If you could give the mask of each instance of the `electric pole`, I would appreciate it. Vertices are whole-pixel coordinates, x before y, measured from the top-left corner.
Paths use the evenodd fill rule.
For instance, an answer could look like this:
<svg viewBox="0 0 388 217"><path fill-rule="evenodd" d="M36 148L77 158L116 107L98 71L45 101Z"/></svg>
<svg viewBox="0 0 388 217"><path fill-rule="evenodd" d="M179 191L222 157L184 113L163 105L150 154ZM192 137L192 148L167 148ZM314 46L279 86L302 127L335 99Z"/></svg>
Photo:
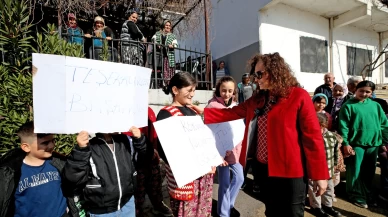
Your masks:
<svg viewBox="0 0 388 217"><path fill-rule="evenodd" d="M205 33L206 59L206 80L210 82L210 85L207 85L209 90L210 89L212 88L211 74L210 76L211 66L210 49L209 30L209 19L207 7L207 0L203 0L204 4L204 9L205 27Z"/></svg>

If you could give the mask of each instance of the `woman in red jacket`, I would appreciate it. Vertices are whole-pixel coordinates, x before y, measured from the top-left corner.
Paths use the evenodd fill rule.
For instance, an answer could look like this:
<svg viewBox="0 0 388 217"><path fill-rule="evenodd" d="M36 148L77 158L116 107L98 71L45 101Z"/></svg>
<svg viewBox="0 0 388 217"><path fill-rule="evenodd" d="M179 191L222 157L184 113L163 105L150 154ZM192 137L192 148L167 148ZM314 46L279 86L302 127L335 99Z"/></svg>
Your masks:
<svg viewBox="0 0 388 217"><path fill-rule="evenodd" d="M293 75L289 66L277 52L273 54L257 55L251 59L251 65L254 69L256 82L260 85L260 92L241 104L230 109L222 109L204 108L204 115L205 123L209 124L235 120L245 117L247 121L240 159L240 163L245 166L247 156L256 158L258 162L257 173L259 181L259 185L262 190L263 200L266 206L266 216L280 216L295 217L304 216L304 205L306 194L306 178L314 180L314 186L318 196L325 191L329 177L323 141L315 110L309 94L303 89L299 87L299 83Z"/></svg>

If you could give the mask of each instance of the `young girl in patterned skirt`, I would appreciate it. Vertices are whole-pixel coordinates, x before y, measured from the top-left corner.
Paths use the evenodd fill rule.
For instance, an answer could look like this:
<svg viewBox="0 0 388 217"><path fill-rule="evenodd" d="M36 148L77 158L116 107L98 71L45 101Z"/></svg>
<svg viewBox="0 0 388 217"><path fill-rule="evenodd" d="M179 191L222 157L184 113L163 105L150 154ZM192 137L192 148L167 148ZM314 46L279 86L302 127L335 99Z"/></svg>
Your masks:
<svg viewBox="0 0 388 217"><path fill-rule="evenodd" d="M158 148L159 155L166 164L166 175L170 197L170 205L175 217L210 217L212 208L213 175L215 172L216 168L211 168L211 171L207 174L180 188L177 187L176 183L167 159L162 147L159 141ZM188 72L179 72L172 77L169 84L165 90L165 94L171 94L173 98L173 102L172 104L161 109L157 116L157 121L165 119L174 116L197 116L196 112L187 106L192 104L192 98L194 97L196 86L196 81Z"/></svg>

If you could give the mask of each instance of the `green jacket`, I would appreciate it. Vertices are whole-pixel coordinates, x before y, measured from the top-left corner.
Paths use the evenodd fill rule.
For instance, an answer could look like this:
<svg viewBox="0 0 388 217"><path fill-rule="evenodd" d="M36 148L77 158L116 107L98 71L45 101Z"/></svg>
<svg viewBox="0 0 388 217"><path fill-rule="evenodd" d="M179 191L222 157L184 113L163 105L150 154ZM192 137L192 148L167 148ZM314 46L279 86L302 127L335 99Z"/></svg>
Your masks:
<svg viewBox="0 0 388 217"><path fill-rule="evenodd" d="M384 112L379 104L375 102L368 98L363 102L361 102L355 98L351 98L341 107L339 115L339 125L338 129L339 133L343 138L343 145L345 146L349 145L356 146L380 146L384 142L388 141L388 123L387 118Z"/></svg>
<svg viewBox="0 0 388 217"><path fill-rule="evenodd" d="M173 45L174 48L178 47L178 45L176 37L173 33L168 33L166 36L165 44L163 44L167 46L169 45ZM167 52L167 54L169 62L169 67L175 67L175 50L173 49L168 49ZM162 44L162 31L158 31L152 38L153 43Z"/></svg>

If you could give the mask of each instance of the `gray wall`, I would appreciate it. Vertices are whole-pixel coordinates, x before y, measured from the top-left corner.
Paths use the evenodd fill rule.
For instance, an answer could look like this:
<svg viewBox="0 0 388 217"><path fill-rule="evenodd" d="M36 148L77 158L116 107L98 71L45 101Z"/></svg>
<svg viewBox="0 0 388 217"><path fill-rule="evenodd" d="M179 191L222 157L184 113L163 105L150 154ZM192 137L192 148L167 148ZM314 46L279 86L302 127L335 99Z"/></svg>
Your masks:
<svg viewBox="0 0 388 217"><path fill-rule="evenodd" d="M246 66L247 66L247 61L254 55L260 52L260 46L259 42L256 42L241 49L229 54L219 58L215 60L218 66L220 61L225 61L226 65L230 72L232 77L238 82L240 82L243 74L249 72Z"/></svg>

